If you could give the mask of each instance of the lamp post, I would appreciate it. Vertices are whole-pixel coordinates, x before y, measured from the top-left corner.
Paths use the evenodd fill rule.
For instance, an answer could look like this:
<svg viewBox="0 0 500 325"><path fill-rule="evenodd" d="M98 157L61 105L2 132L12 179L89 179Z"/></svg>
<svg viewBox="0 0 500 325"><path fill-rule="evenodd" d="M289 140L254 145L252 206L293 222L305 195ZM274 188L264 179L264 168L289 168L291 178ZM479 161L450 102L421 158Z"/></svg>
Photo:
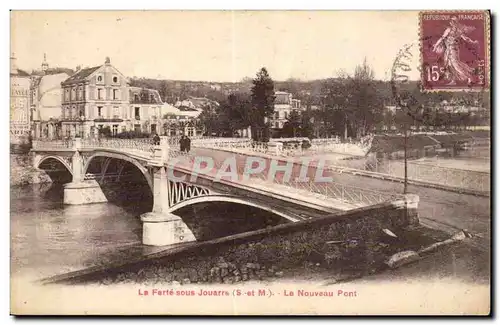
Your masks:
<svg viewBox="0 0 500 325"><path fill-rule="evenodd" d="M408 180L407 174L408 170L407 161L407 152L408 132L407 128L408 129L406 121L406 119L403 124L404 124L403 129L404 127L404 189L403 193L406 194L407 194L407 190L408 184L407 180Z"/></svg>
<svg viewBox="0 0 500 325"><path fill-rule="evenodd" d="M80 128L80 137L82 138L84 137L84 133L83 126L85 120L85 116L84 115L80 115L80 123L81 121Z"/></svg>
<svg viewBox="0 0 500 325"><path fill-rule="evenodd" d="M401 121L403 129L404 135L403 133L404 141L403 145L404 147L404 186L403 193L406 194L408 193L408 167L407 158L408 152L407 154L408 148L408 128L407 117L405 113L403 113L403 108L406 105L402 104L396 109L400 110L401 114Z"/></svg>

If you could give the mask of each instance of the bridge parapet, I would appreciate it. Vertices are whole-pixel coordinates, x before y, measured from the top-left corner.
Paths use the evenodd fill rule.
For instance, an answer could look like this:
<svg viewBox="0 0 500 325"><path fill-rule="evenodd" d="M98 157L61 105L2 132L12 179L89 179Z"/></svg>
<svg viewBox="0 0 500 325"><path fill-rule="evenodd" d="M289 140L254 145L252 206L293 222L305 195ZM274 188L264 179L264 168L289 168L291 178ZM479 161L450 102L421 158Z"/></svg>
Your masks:
<svg viewBox="0 0 500 325"><path fill-rule="evenodd" d="M35 150L44 150L63 149L72 149L73 147L73 139L58 140L40 139L36 139L38 140L33 140L32 144L32 148Z"/></svg>
<svg viewBox="0 0 500 325"><path fill-rule="evenodd" d="M318 139L311 140L311 147L304 149L300 143L301 139L298 139L296 144L292 146L287 146L279 140L286 142L285 139L274 138L269 142L257 142L250 139L232 139L220 138L213 140L194 141L192 145L206 148L223 149L229 151L243 153L252 153L250 152L269 154L286 157L301 156L305 154L336 153L340 153L350 155L365 156L369 148L369 144L361 143L341 143L338 138Z"/></svg>
<svg viewBox="0 0 500 325"><path fill-rule="evenodd" d="M82 139L82 148L91 148L120 149L129 149L152 153L154 148L154 145L149 137L144 139Z"/></svg>

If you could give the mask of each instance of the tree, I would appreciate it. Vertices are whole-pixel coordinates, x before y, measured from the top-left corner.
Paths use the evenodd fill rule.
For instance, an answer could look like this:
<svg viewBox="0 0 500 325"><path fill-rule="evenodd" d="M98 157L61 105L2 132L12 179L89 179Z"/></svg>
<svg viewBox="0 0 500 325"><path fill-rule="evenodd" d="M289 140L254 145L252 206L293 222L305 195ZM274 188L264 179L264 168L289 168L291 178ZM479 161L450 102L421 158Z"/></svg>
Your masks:
<svg viewBox="0 0 500 325"><path fill-rule="evenodd" d="M227 101L222 105L222 109L224 110L229 122L230 128L233 132L238 129L246 128L252 124L251 111L252 113L252 104L250 99L248 95L240 93L229 94Z"/></svg>
<svg viewBox="0 0 500 325"><path fill-rule="evenodd" d="M367 63L366 58L362 65L358 65L355 69L353 78L350 78L349 83L352 88L352 95L350 98L350 109L348 116L351 126L353 126L356 138L359 138L366 135L383 116L383 101L377 92L376 83L374 80L374 74L372 68Z"/></svg>
<svg viewBox="0 0 500 325"><path fill-rule="evenodd" d="M168 88L167 83L165 80L161 80L160 82L158 91L161 99L162 99L163 102L167 102Z"/></svg>
<svg viewBox="0 0 500 325"><path fill-rule="evenodd" d="M336 79L327 79L323 84L321 92L322 102L326 129L338 132L337 127L332 128L331 122L340 118L344 120L344 137L351 136L359 138L367 134L383 117L383 98L378 92L379 85L374 79L374 74L372 68L367 64L366 60L360 65L356 66L353 75L342 74ZM332 115L337 115L337 119L332 119Z"/></svg>
<svg viewBox="0 0 500 325"><path fill-rule="evenodd" d="M282 136L289 137L296 137L299 135L301 127L301 117L298 112L297 110L292 110L288 116L286 121L283 126L282 132Z"/></svg>
<svg viewBox="0 0 500 325"><path fill-rule="evenodd" d="M256 141L267 141L269 138L269 126L266 122L266 118L271 117L274 112L274 102L275 98L274 93L274 83L268 73L267 69L264 66L257 74L255 79L253 79L253 86L251 90L251 102L253 106L251 115L252 135Z"/></svg>
<svg viewBox="0 0 500 325"><path fill-rule="evenodd" d="M221 116L220 112L218 112L208 105L205 105L202 112L198 117L205 131L209 135L215 134L219 135L223 128L224 122L226 120L225 116Z"/></svg>
<svg viewBox="0 0 500 325"><path fill-rule="evenodd" d="M109 126L105 126L107 127L99 128L99 135L105 138L107 138L111 137L112 133L110 128Z"/></svg>
<svg viewBox="0 0 500 325"><path fill-rule="evenodd" d="M309 109L301 114L301 119L300 132L302 137L306 137L311 138L313 137L313 126L311 122L312 114L312 113Z"/></svg>

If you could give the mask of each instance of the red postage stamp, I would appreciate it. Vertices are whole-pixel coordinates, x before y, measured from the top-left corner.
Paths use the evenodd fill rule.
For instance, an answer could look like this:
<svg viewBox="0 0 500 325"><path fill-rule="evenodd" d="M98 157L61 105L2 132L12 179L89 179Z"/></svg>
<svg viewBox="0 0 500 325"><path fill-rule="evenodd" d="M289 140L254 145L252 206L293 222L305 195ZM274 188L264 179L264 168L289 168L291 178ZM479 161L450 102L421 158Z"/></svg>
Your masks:
<svg viewBox="0 0 500 325"><path fill-rule="evenodd" d="M425 11L420 13L420 29L421 79L423 90L428 91L451 91L474 90L486 90L489 86L490 29L489 24L490 13L486 11Z"/></svg>

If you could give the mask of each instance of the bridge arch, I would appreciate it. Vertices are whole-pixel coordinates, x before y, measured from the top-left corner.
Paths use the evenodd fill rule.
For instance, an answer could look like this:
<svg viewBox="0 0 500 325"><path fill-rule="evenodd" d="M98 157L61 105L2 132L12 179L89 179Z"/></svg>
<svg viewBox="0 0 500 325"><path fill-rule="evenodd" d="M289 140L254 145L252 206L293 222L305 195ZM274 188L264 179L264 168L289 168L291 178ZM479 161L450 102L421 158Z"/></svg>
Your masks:
<svg viewBox="0 0 500 325"><path fill-rule="evenodd" d="M126 155L109 152L101 151L103 152L97 152L90 156L86 162L84 166L82 171L84 176L86 175L91 162L94 158L101 157L111 158L125 161L130 163L137 167L144 176L152 192L153 192L153 181L149 173L147 168L140 164L139 161Z"/></svg>
<svg viewBox="0 0 500 325"><path fill-rule="evenodd" d="M59 162L66 168L69 173L73 176L72 168L71 167L68 163L68 162L61 158L61 157L49 155L50 156L44 156L39 159L35 165L36 168L39 169L43 162L47 161L45 160L53 159Z"/></svg>
<svg viewBox="0 0 500 325"><path fill-rule="evenodd" d="M223 195L207 195L205 196L199 196L187 199L180 202L171 207L170 212L173 213L178 210L185 207L201 203L212 202L223 202L239 204L253 207L267 211L273 213L277 215L293 222L301 220L286 213L281 212L267 205L258 203L235 197L231 196Z"/></svg>

